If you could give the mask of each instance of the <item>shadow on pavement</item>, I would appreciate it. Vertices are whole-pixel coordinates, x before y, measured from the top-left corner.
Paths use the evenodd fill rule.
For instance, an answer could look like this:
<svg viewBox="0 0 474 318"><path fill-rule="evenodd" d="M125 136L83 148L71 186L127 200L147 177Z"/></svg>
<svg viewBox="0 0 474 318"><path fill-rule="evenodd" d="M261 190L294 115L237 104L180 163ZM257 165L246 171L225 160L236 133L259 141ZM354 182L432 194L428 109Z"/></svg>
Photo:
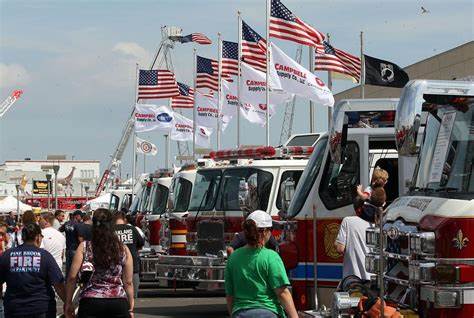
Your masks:
<svg viewBox="0 0 474 318"><path fill-rule="evenodd" d="M210 317L221 318L227 317L226 305L206 304L201 305L171 306L166 307L162 306L156 307L149 307L135 308L135 315L143 315L164 317L177 318L201 318Z"/></svg>

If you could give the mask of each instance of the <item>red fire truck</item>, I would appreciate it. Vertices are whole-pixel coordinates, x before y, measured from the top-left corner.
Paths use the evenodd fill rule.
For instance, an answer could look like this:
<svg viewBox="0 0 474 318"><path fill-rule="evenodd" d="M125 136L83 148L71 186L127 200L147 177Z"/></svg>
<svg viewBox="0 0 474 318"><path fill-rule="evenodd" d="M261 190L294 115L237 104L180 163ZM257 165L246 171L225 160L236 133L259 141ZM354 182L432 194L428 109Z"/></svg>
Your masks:
<svg viewBox="0 0 474 318"><path fill-rule="evenodd" d="M294 301L298 309L307 309L314 305L316 299L314 291L316 287L319 304L330 305L335 289L342 277L342 255L335 250L334 243L343 217L354 215L353 199L356 186L360 184L368 185L372 171L377 166L387 169L391 177L386 187L389 201L394 200L403 189L403 183L399 183L399 171L407 176L405 164L399 161L395 146L394 133L395 111L398 99L371 99L357 100L341 100L334 108L332 128L329 133L321 136L316 145L298 185L295 190L293 184L285 183L283 187L283 201L280 216L285 220L280 247L280 254L289 272ZM331 151L335 154L332 158Z"/></svg>
<svg viewBox="0 0 474 318"><path fill-rule="evenodd" d="M416 165L408 193L396 200L388 207L383 226L382 237L380 237L380 227L371 228L367 233L367 242L373 249L373 254L366 258L366 266L369 272L383 273L382 291L386 300L402 308L410 308L423 317L474 317L474 197L474 82L416 80L408 83L404 89L398 107L395 127L397 147L400 155L414 156ZM419 133L419 126L426 124L423 135ZM427 116L422 116L422 111L427 112Z"/></svg>
<svg viewBox="0 0 474 318"><path fill-rule="evenodd" d="M175 202L171 211L182 211L186 217L170 219L169 222L184 222L186 232L176 232L176 228L171 223L167 227L171 230L168 234L170 248L168 253L160 254L153 257L142 259L142 271L149 277L153 276L163 284L167 281L195 283L200 289L213 290L222 288L227 246L235 233L240 231L244 215L240 202L244 201L251 205L251 209L262 209L276 218L280 203L279 194L280 184L289 177L297 182L307 163L307 158L313 147L288 146L278 148L270 147L251 147L211 153L212 160L203 160L195 173L190 200L185 204L176 197L180 189L175 187L177 181L173 180L171 201ZM178 253L170 247L177 247L174 237L183 233L187 236L182 245L185 249ZM297 138L313 144L318 135L297 136ZM243 199L245 195L255 200ZM176 209L179 203L181 208Z"/></svg>

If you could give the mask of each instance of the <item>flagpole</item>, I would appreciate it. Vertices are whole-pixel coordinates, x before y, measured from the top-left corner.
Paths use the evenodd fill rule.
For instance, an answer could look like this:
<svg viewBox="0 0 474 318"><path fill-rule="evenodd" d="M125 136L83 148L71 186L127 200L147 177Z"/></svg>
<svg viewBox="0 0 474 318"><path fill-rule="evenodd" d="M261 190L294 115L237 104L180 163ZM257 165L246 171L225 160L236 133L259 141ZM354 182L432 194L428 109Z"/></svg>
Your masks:
<svg viewBox="0 0 474 318"><path fill-rule="evenodd" d="M333 82L332 81L332 72L330 71L328 71L328 89L332 91ZM328 132L330 127L332 119L332 108L330 107L328 107L328 122L327 127L328 125ZM330 35L331 34L327 33L327 43L330 44Z"/></svg>
<svg viewBox="0 0 474 318"><path fill-rule="evenodd" d="M147 172L146 171L146 160L145 153L143 153L143 173Z"/></svg>
<svg viewBox="0 0 474 318"><path fill-rule="evenodd" d="M131 199L133 203L133 201L135 194L135 189L136 169L136 135L135 126L133 129L133 147L132 154L133 152L132 165L132 194ZM135 93L135 97L134 104L138 103L138 94L139 74L139 65L140 64L136 63L136 78ZM135 125L135 120L134 122L134 127Z"/></svg>
<svg viewBox="0 0 474 318"><path fill-rule="evenodd" d="M360 80L361 94L361 98L364 99L365 97L365 62L363 46L363 31L361 31L360 34L360 53L361 67Z"/></svg>
<svg viewBox="0 0 474 318"><path fill-rule="evenodd" d="M221 98L221 84L222 76L221 78L222 68L222 43L221 34L222 33L218 32L218 81L217 102L218 113L217 120L217 149L215 150L219 150L221 145L220 146L221 141L220 120Z"/></svg>
<svg viewBox="0 0 474 318"><path fill-rule="evenodd" d="M170 136L167 134L164 135L165 139L165 166L168 170L170 167Z"/></svg>
<svg viewBox="0 0 474 318"><path fill-rule="evenodd" d="M242 12L238 11L238 63L237 87L237 141L237 147L240 147L240 90L241 70L241 61L242 39L242 22L241 13Z"/></svg>
<svg viewBox="0 0 474 318"><path fill-rule="evenodd" d="M271 45L269 40L270 36L269 34L270 20L271 0L267 0L266 7L266 40L267 44L266 57L266 145L269 146L270 144L270 138L269 115L269 108L270 96L269 92L270 64L270 47Z"/></svg>
<svg viewBox="0 0 474 318"><path fill-rule="evenodd" d="M196 48L194 48L193 51L193 87L194 91L193 112L193 143L192 147L193 151L193 162L196 158L196 149L195 145L196 141L196 98L197 93L196 88L196 73L197 69L196 62L197 57L196 56Z"/></svg>
<svg viewBox="0 0 474 318"><path fill-rule="evenodd" d="M314 121L314 105L313 101L310 100L309 103L309 113L310 119L309 117L310 129L310 133L314 133L315 132ZM308 46L309 52L309 69L311 73L314 73L314 47L310 46Z"/></svg>

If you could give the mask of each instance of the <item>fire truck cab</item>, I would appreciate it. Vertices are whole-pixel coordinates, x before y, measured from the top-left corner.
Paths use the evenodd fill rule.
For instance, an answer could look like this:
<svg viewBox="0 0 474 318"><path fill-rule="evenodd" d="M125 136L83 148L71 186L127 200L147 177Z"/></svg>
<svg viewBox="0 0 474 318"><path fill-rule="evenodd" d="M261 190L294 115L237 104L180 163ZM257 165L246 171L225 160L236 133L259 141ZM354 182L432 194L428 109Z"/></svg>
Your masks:
<svg viewBox="0 0 474 318"><path fill-rule="evenodd" d="M399 172L407 169L399 162L394 139L394 125L395 111L398 99L353 99L339 101L334 108L332 124L329 134L322 135L317 143L296 189L290 184L283 189L283 200L288 204L282 204L283 208L280 214L285 221L280 246L280 255L287 269L292 286L293 298L298 309L307 309L314 305L314 277L316 277L319 304L330 305L335 289L342 277L343 257L335 249L334 244L342 218L355 214L353 203L357 185L369 186L373 169L378 166L388 171L390 176L386 189L389 201L393 201L404 186L399 181Z"/></svg>
<svg viewBox="0 0 474 318"><path fill-rule="evenodd" d="M249 212L259 208L269 213L272 217L277 218L280 207L280 190L281 184L284 180L291 179L297 183L307 163L307 158L313 147L296 146L278 147L250 147L231 150L224 150L211 153L212 161L207 161L196 171L194 184L189 205L185 207L188 212L185 222L187 231L185 255L158 255L156 265L156 277L160 280L195 283L198 288L208 290L219 290L223 288L226 257L226 249L236 232L241 231L241 224L246 214L241 209L244 205ZM320 134L312 134L312 143L318 138ZM306 138L298 136L308 142Z"/></svg>
<svg viewBox="0 0 474 318"><path fill-rule="evenodd" d="M383 222L382 237L378 226L367 230L367 242L374 252L366 258L366 267L369 272L377 273L383 278L382 291L387 302L391 302L401 309L409 308L422 317L474 317L474 246L472 242L474 236L474 82L415 80L405 86L398 106L395 126L397 148L400 155L412 156L417 162L408 192L393 202L388 208ZM419 134L419 126L426 124L423 134ZM421 116L422 111L428 112L427 117Z"/></svg>

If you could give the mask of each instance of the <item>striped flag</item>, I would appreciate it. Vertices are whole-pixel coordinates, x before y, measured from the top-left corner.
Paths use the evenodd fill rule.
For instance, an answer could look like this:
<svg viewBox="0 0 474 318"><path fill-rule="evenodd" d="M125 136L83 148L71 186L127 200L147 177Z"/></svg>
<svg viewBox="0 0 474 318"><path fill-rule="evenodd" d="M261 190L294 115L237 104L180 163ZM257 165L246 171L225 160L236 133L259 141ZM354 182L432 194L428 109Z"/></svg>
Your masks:
<svg viewBox="0 0 474 318"><path fill-rule="evenodd" d="M172 99L171 107L174 108L193 108L194 104L194 92L193 88L192 88L187 85L183 83L177 82L179 89L180 96L174 97Z"/></svg>
<svg viewBox="0 0 474 318"><path fill-rule="evenodd" d="M233 75L238 75L238 43L226 41L222 41L222 57L221 61L222 65L222 73Z"/></svg>
<svg viewBox="0 0 474 318"><path fill-rule="evenodd" d="M140 70L139 72L138 95L138 99L157 99L174 97L179 95L179 91L175 76L171 71L167 70Z"/></svg>
<svg viewBox="0 0 474 318"><path fill-rule="evenodd" d="M199 44L206 45L212 44L212 41L205 35L201 33L193 33L182 37L177 40L182 43L195 42Z"/></svg>
<svg viewBox="0 0 474 318"><path fill-rule="evenodd" d="M242 20L242 42L241 40L242 48L242 60L256 69L266 72L266 40L263 38L256 32L247 24Z"/></svg>
<svg viewBox="0 0 474 318"><path fill-rule="evenodd" d="M361 65L361 61L359 57L355 56L333 47L324 40L323 43L316 46L315 55L315 70L322 71L330 71L350 76L351 77L358 82L360 81Z"/></svg>
<svg viewBox="0 0 474 318"><path fill-rule="evenodd" d="M311 46L315 46L323 41L325 39L325 35L304 22L296 16L286 7L282 4L280 0L271 0L271 11L269 31L271 37L292 41L301 44Z"/></svg>
<svg viewBox="0 0 474 318"><path fill-rule="evenodd" d="M205 58L197 55L197 59L196 64L197 64L196 85L197 89L203 88L207 88L211 90L218 91L218 61L211 59ZM230 80L230 74L222 72L222 79Z"/></svg>

